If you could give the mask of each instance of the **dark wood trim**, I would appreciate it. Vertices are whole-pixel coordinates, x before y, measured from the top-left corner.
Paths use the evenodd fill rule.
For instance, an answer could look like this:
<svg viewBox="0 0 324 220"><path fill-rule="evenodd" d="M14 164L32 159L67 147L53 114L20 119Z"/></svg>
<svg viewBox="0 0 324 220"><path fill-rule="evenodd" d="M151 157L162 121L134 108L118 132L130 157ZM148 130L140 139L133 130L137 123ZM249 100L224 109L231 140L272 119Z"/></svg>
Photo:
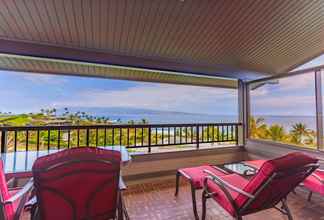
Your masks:
<svg viewBox="0 0 324 220"><path fill-rule="evenodd" d="M56 130L61 129L59 130L79 129L88 129L105 128L109 129L116 128L145 128L156 127L160 128L165 127L163 128L172 127L177 127L204 126L236 126L236 125L241 127L242 123L237 123L233 122L235 123L195 123L189 124L191 123L177 124L124 124L102 125L63 125L41 126L4 126L0 127L0 131L11 131L42 130Z"/></svg>
<svg viewBox="0 0 324 220"><path fill-rule="evenodd" d="M28 56L38 58L44 58L71 61L118 66L129 67L150 70L186 73L201 76L223 77L228 78L238 78L247 77L247 74L255 77L259 75L252 72L239 70L231 67L226 67L223 65L208 66L196 65L189 63L182 63L170 61L147 58L136 57L130 56L113 54L106 51L99 51L97 50L63 47L55 45L39 44L28 42L8 40L6 39L0 39L0 53L4 54Z"/></svg>

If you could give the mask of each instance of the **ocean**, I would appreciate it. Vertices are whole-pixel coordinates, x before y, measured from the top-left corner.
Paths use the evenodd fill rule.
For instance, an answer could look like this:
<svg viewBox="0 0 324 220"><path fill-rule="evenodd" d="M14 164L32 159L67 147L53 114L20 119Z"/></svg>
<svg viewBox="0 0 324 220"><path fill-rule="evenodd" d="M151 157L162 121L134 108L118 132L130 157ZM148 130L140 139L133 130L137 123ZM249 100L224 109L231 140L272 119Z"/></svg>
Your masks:
<svg viewBox="0 0 324 220"><path fill-rule="evenodd" d="M85 112L93 116L102 117L102 116L107 117L111 120L116 120L120 119L124 124L131 120L140 121L145 118L149 123L160 124L177 123L181 124L186 123L217 123L234 122L238 122L238 115L223 115L201 114L197 114L181 112L163 111L143 109L125 108L115 107L111 108L97 108L76 107L72 108L68 108L70 112L78 112L76 111ZM257 115L254 117L260 117L264 118L266 124L270 125L273 124L279 124L283 126L288 132L295 123L302 123L306 124L309 129L316 129L316 116L291 116L271 115L273 116L265 115ZM65 112L61 109L58 110L59 114Z"/></svg>
<svg viewBox="0 0 324 220"><path fill-rule="evenodd" d="M164 114L122 114L110 115L111 119L115 120L120 119L124 122L131 120L138 121L144 118L150 123L158 124L177 123L215 123L238 122L238 116L230 115L215 115L193 114L181 114L168 113ZM316 129L316 116L260 116L255 116L264 118L265 123L269 125L274 124L279 124L283 126L288 132L295 123L302 123L306 124L307 128L314 130Z"/></svg>

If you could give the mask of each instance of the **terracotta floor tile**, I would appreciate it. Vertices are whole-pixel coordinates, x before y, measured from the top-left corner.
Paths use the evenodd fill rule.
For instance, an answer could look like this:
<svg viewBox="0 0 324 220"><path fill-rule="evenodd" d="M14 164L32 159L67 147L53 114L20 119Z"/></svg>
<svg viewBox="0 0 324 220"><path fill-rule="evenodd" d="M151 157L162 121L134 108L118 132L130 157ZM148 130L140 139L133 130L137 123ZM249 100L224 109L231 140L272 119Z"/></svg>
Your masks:
<svg viewBox="0 0 324 220"><path fill-rule="evenodd" d="M192 208L190 188L189 185L182 183L178 197L174 197L174 181L170 180L154 184L143 184L130 186L124 195L126 206L131 219L132 220L142 220L146 219L150 220L154 219L159 220L187 220L194 219ZM303 189L299 188L296 190L298 194L290 194L288 198L288 204L293 214L294 220L324 220L324 198L314 194L313 198L311 202L307 202L307 192ZM274 209L270 209L265 211L264 211L244 217L244 220L284 220L288 218ZM209 200L208 204L207 219L210 220L222 220L233 219L224 210L213 201ZM201 213L201 191L197 191L198 207L200 215Z"/></svg>

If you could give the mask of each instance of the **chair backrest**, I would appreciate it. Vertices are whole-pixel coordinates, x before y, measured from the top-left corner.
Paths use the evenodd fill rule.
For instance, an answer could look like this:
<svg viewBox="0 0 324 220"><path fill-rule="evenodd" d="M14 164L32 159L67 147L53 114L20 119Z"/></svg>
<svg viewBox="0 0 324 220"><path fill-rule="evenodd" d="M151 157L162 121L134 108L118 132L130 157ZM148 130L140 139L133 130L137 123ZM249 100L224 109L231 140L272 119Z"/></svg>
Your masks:
<svg viewBox="0 0 324 220"><path fill-rule="evenodd" d="M317 163L317 159L311 157L301 153L295 152L282 157L267 161L263 164L258 172L249 182L244 188L244 191L256 196L254 199L250 199L243 195L239 195L236 199L236 202L240 208L242 214L246 214L272 207L284 198L309 175L318 167Z"/></svg>
<svg viewBox="0 0 324 220"><path fill-rule="evenodd" d="M97 220L114 218L117 206L119 177L121 157L120 152L116 151L112 151L95 148L81 147L83 148L75 148L66 150L37 159L33 166L33 173L38 205L39 209L40 219L45 220L69 220L88 219Z"/></svg>

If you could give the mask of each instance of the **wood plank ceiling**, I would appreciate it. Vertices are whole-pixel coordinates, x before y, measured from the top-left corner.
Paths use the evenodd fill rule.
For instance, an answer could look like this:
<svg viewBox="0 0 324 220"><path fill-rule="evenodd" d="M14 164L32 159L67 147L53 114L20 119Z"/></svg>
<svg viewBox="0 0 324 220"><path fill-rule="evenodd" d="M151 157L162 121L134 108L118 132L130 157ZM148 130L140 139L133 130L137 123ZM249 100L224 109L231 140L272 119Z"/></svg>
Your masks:
<svg viewBox="0 0 324 220"><path fill-rule="evenodd" d="M175 65L164 65L166 70L182 71L191 73L237 78L254 78L270 74L277 74L287 71L308 60L324 52L324 0L318 0L221 0L45 0L0 0L0 38L6 40L28 42L34 45L45 45L111 54L120 56L123 64L127 66L135 66L127 63L128 59L122 57L135 57L138 61L149 60L159 63L167 62ZM154 65L148 65L144 67L155 69ZM195 71L187 71L188 66Z"/></svg>
<svg viewBox="0 0 324 220"><path fill-rule="evenodd" d="M231 80L217 77L197 76L193 76L186 74L148 70L143 70L135 68L126 68L104 65L79 62L75 62L51 59L28 57L21 56L0 54L0 67L4 70L12 70L24 72L29 72L47 74L58 74L80 76L98 77L115 79L139 81L177 84L201 86L231 88L237 88L238 85L236 80Z"/></svg>

